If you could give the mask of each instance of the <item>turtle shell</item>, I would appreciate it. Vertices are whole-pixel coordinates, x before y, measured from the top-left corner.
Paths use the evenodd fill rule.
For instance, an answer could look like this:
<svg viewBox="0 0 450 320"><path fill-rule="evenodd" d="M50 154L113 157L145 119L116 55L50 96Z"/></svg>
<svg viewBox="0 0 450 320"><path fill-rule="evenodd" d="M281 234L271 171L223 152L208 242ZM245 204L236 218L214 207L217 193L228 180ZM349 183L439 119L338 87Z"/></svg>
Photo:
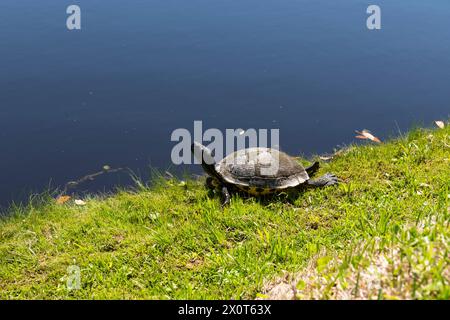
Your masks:
<svg viewBox="0 0 450 320"><path fill-rule="evenodd" d="M278 150L269 148L249 148L232 153L216 164L216 170L223 178L227 182L236 186L242 190L252 194L264 194L271 193L291 187L294 187L307 181L309 177L303 166L302 166L292 157Z"/></svg>

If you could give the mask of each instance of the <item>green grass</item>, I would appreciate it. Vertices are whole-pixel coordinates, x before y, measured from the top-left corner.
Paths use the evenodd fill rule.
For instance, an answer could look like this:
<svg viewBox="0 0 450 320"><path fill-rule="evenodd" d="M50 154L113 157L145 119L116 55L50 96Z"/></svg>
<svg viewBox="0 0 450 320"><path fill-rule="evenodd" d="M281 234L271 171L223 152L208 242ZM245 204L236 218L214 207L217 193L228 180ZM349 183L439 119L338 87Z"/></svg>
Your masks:
<svg viewBox="0 0 450 320"><path fill-rule="evenodd" d="M306 191L290 202L281 198L268 202L250 198L233 197L231 207L221 210L219 198L209 196L201 181L162 181L151 187L140 187L135 191L122 191L110 196L86 198L86 206L77 206L72 201L60 206L48 198L26 207L12 208L9 217L0 220L0 298L5 299L105 299L251 299L257 297L276 298L271 293L276 283L292 281L296 298L427 298L450 299L449 263L450 235L449 217L450 189L450 129L448 124L445 129L433 130L418 129L399 139L379 145L353 146L328 163L324 163L319 173L334 172L344 181L340 186ZM72 264L81 268L81 289L67 290L68 269Z"/></svg>

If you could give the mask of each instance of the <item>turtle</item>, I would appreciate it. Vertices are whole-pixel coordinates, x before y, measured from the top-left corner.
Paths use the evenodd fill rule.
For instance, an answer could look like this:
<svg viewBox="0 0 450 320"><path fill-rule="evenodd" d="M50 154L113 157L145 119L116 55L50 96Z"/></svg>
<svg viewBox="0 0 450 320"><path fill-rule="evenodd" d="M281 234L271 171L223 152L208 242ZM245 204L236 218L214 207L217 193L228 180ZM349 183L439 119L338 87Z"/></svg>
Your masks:
<svg viewBox="0 0 450 320"><path fill-rule="evenodd" d="M300 190L304 187L323 187L338 184L338 179L334 174L328 173L317 179L309 178L316 173L320 166L319 162L315 162L311 165L305 168L294 158L283 152L273 148L254 147L252 148L242 149L230 154L218 162L214 160L211 150L200 143L194 142L190 148L195 157L200 161L203 168L207 174L206 185L212 189L220 189L223 199L222 206L229 205L231 198L230 193L237 192L242 192L251 196L259 196L273 194L289 190Z"/></svg>

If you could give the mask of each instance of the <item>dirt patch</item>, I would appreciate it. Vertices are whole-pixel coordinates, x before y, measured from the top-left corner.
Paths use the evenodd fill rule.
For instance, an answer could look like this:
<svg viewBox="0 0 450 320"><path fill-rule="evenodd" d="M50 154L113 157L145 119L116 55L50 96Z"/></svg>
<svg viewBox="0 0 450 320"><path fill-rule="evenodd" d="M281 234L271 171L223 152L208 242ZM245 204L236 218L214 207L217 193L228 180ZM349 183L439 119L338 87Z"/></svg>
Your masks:
<svg viewBox="0 0 450 320"><path fill-rule="evenodd" d="M338 259L331 260L324 265L323 258L317 257L301 272L297 274L285 275L265 285L260 299L288 300L297 299L334 299L339 300L362 299L420 299L423 295L432 296L434 291L439 291L439 286L450 286L450 257L446 247L448 239L442 238L433 243L429 243L427 239L415 250L408 248L404 249L398 246L386 247L375 240L373 247L367 246L358 248L352 258ZM442 280L434 281L437 271L442 275Z"/></svg>

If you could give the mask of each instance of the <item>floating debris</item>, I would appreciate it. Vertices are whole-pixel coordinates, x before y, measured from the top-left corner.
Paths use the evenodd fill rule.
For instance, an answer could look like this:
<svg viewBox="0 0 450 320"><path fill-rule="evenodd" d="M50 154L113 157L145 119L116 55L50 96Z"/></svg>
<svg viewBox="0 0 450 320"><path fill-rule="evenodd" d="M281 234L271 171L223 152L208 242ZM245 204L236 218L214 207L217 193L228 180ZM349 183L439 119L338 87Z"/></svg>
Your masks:
<svg viewBox="0 0 450 320"><path fill-rule="evenodd" d="M123 170L125 168L120 168L112 169L110 166L106 165L102 167L102 171L87 175L75 181L69 181L65 186L63 193L65 193L66 192L68 188L75 188L80 184L87 181L92 181L97 177L103 174L108 173L113 173L118 172Z"/></svg>

